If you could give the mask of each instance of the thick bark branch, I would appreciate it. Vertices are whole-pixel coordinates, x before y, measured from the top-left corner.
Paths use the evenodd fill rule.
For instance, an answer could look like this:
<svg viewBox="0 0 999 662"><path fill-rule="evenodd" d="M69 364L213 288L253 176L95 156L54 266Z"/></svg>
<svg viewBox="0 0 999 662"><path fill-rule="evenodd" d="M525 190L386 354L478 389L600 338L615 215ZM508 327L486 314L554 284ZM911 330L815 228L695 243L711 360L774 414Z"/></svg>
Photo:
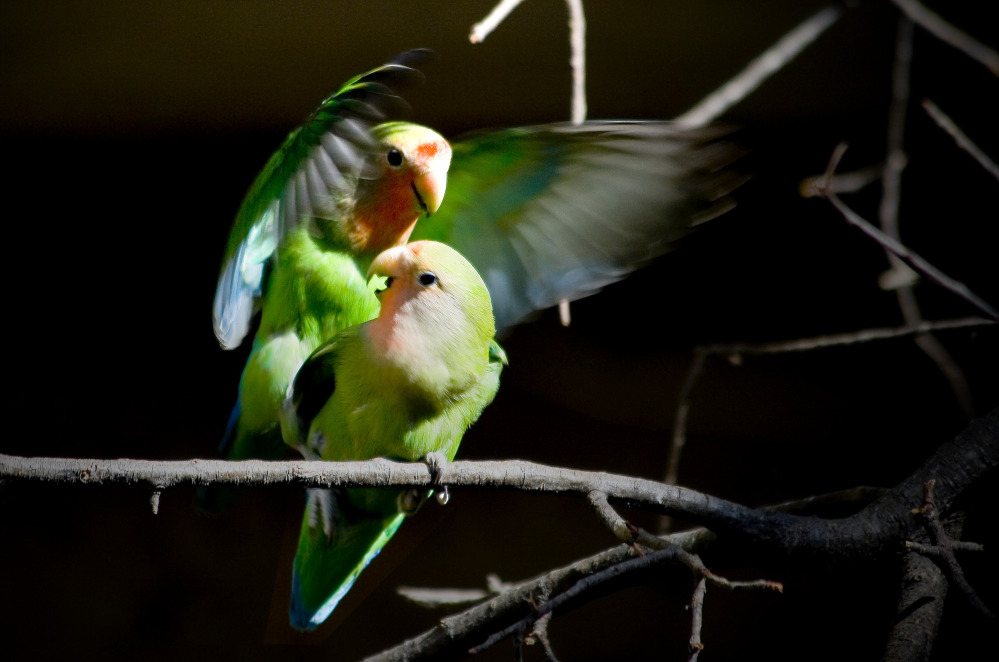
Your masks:
<svg viewBox="0 0 999 662"><path fill-rule="evenodd" d="M914 474L856 515L838 520L796 516L774 511L753 509L689 489L627 476L560 468L520 461L454 462L443 467L437 480L453 487L507 488L552 494L585 496L596 489L607 494L611 501L637 506L706 527L718 534L750 539L755 546L788 553L819 553L832 558L857 558L901 545L912 524L911 510L923 503L923 486L930 478L936 480L936 501L939 512L946 513L963 490L999 464L999 407L981 419L976 419L954 440L941 446ZM169 461L30 458L0 455L0 479L39 480L66 483L143 485L156 492L177 485L294 485L304 487L360 486L389 487L432 487L433 477L425 464L376 460L346 463L297 461L286 462L201 460Z"/></svg>

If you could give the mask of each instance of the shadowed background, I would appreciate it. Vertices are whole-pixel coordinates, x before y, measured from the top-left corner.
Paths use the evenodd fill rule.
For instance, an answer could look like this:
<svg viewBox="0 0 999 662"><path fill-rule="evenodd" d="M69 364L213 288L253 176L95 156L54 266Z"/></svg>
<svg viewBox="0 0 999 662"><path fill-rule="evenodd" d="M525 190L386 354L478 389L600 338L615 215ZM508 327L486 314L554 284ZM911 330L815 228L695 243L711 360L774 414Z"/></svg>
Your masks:
<svg viewBox="0 0 999 662"><path fill-rule="evenodd" d="M452 137L470 129L567 120L570 82L565 6L554 0L526 2L480 46L468 44L468 29L491 9L493 2L174 2L3 3L0 10L0 143L5 165L6 419L14 424L0 442L0 452L31 455L181 459L212 456L233 402L246 351L222 352L211 330L210 307L225 239L243 193L282 138L343 81L411 47L433 48L425 85L408 93L413 119ZM797 182L822 171L837 141L850 142L842 171L883 159L896 14L888 3L868 2L850 12L802 56L724 117L751 152L738 165L753 177L737 194L739 208L686 239L677 251L573 308L573 326L564 330L550 310L504 339L510 360L497 400L465 437L459 459L512 458L660 479L677 396L694 344L776 340L901 324L895 297L875 285L886 264L882 250L850 227L824 201L800 199ZM0 598L0 634L11 659L79 658L356 659L426 630L442 614L412 606L392 593L397 585L479 587L490 572L515 582L615 544L581 500L455 490L446 509L431 504L403 527L317 635L301 638L285 626L290 565L303 499L300 489L258 489L216 518L193 512L193 489L168 490L156 518L139 490L11 485L0 491L0 558L6 571ZM747 360L739 367L711 360L695 392L681 484L749 505L761 505L862 484L893 485L965 424L947 381L910 340ZM587 6L587 91L590 118L669 118L686 111L823 2L589 2ZM709 593L706 609L705 661L762 653L777 659L877 659L894 613L895 567L828 568L728 556L708 561L718 572L786 581L785 595ZM993 304L998 303L996 195L999 186L913 104L906 134L908 157L900 216L904 242ZM656 653L683 660L689 628L689 578L684 571L661 571L554 620L549 633L563 660L644 659ZM999 157L999 82L983 67L917 29L912 97L933 99L993 158ZM968 378L979 412L999 405L997 331L987 329L940 334ZM992 627L953 599L940 640L942 660L976 649ZM995 48L999 36L977 3L938 4L947 18ZM928 320L977 312L926 282L916 289ZM993 551L967 569L988 604L997 607ZM873 222L880 191L877 183L846 201ZM994 527L970 519L969 539L995 538ZM511 659L507 642L483 659Z"/></svg>

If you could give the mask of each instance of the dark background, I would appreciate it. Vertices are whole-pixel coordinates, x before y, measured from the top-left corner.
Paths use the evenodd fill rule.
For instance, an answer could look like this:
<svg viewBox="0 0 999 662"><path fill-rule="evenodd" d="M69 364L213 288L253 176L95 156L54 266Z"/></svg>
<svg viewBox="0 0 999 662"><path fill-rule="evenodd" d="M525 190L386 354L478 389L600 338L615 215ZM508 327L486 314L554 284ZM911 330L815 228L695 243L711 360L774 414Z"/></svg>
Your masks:
<svg viewBox="0 0 999 662"><path fill-rule="evenodd" d="M465 2L44 2L0 4L0 152L4 161L5 420L0 452L29 455L174 459L212 456L232 403L246 351L222 352L211 331L210 307L224 242L241 197L271 152L319 101L346 79L414 46L435 49L425 85L409 94L414 119L453 137L468 129L568 119L570 82L565 7L556 0L526 2L480 46L467 43L468 30L492 8L492 0ZM679 250L594 297L576 303L568 330L550 310L504 339L511 360L498 398L464 439L459 459L512 458L660 479L679 386L697 343L788 339L902 323L894 295L877 289L884 253L822 201L799 198L798 181L822 171L836 142L850 142L842 170L877 164L883 157L897 14L889 3L872 1L852 10L801 57L724 117L750 152L738 165L753 177L738 193L739 208L685 240ZM397 585L478 587L490 571L514 582L615 544L581 500L455 490L446 509L431 505L405 525L316 637L299 637L285 626L288 575L303 500L299 489L255 489L218 518L195 513L192 488L168 491L155 518L140 490L9 485L0 490L0 637L11 658L355 659L424 631L442 614L414 607L393 594ZM900 340L779 357L748 357L741 367L711 360L694 394L681 484L749 505L761 505L863 484L894 485L967 423L945 379L910 340ZM586 4L588 97L590 118L669 118L686 111L823 2L595 2ZM785 595L708 593L703 661L764 654L773 659L878 659L894 610L896 570L892 564L838 568L734 555L707 559L718 572L786 581ZM996 306L999 185L913 104L907 129L901 224L906 243ZM562 660L685 658L690 577L679 570L644 575L633 586L554 619L550 637ZM932 98L993 158L999 157L999 81L981 65L916 29L912 99ZM980 413L999 405L995 328L939 334L967 376ZM940 638L940 660L955 657L989 641L991 624L952 598ZM987 3L934 3L947 18L994 48L999 42ZM916 289L928 320L976 314L970 306L926 282ZM969 577L995 610L998 605L993 551L968 565ZM846 199L860 214L875 221L880 190L878 183ZM969 521L969 537L995 541L994 514ZM483 659L511 659L505 642Z"/></svg>

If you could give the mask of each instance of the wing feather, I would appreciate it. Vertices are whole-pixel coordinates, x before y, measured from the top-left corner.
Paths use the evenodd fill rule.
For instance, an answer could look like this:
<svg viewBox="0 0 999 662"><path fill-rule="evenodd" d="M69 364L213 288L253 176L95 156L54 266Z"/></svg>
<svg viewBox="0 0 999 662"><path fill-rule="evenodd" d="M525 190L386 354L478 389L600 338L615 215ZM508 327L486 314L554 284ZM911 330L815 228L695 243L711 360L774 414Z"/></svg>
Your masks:
<svg viewBox="0 0 999 662"><path fill-rule="evenodd" d="M667 122L590 121L581 125L553 124L478 133L454 142L447 197L435 216L418 223L412 239L434 239L448 243L465 255L481 274L490 290L499 329L508 328L537 310L592 294L671 249L675 242L697 224L731 207L729 193L745 179L727 167L742 151L724 140L725 132L717 129L683 130Z"/></svg>
<svg viewBox="0 0 999 662"><path fill-rule="evenodd" d="M375 143L368 130L376 123L401 115L406 106L394 90L423 76L413 67L428 57L429 51L410 51L375 69L352 79L322 103L304 124L289 135L252 184L238 211L223 260L213 305L213 327L220 344L228 350L237 347L246 335L263 289L264 267L285 235L304 218L333 212L334 201L348 195L359 178L369 176L366 166Z"/></svg>

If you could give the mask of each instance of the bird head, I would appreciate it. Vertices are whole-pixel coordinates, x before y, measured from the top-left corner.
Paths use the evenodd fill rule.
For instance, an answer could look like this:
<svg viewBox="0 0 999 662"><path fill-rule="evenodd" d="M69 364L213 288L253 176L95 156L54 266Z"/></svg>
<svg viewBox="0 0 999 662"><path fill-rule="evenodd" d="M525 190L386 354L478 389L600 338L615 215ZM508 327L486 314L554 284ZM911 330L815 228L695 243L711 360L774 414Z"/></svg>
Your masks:
<svg viewBox="0 0 999 662"><path fill-rule="evenodd" d="M375 254L389 247L405 244L420 216L433 214L440 206L444 197L451 158L451 147L445 139L432 130L422 126L405 122L387 122L371 128L372 137L377 141L371 165L361 182L354 210L353 221L347 229L350 240L357 253Z"/></svg>

